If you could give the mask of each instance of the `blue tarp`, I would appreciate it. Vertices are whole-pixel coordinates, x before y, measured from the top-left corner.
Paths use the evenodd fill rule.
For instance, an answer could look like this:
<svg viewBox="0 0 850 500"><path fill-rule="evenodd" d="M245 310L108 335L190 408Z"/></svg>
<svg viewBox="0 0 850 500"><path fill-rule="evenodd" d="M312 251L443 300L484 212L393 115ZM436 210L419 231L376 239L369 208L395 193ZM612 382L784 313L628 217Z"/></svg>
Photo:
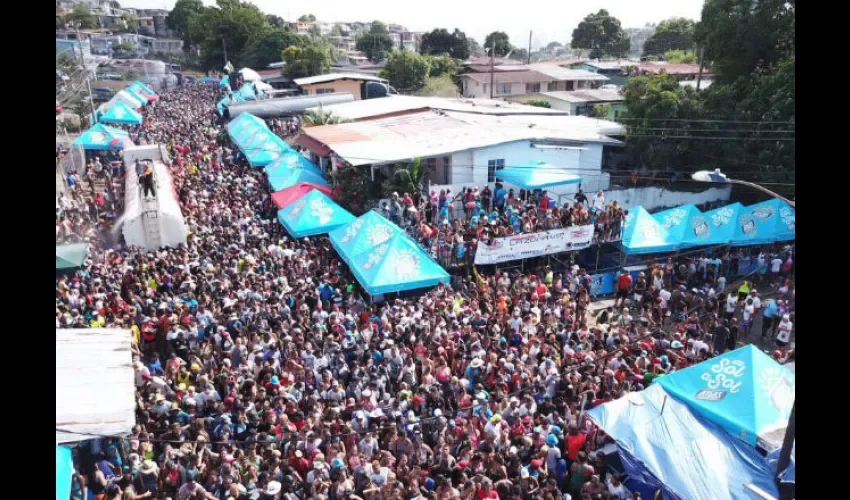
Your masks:
<svg viewBox="0 0 850 500"><path fill-rule="evenodd" d="M638 206L630 210L624 222L622 244L628 253L635 254L675 251L678 245L670 240L669 233L653 216L642 207Z"/></svg>
<svg viewBox="0 0 850 500"><path fill-rule="evenodd" d="M292 148L268 128L264 121L248 113L243 113L227 125L228 132L231 138L245 155L252 166L266 166L277 158L284 152Z"/></svg>
<svg viewBox="0 0 850 500"><path fill-rule="evenodd" d="M688 405L701 415L724 428L732 435L752 445L758 445L769 451L780 445L784 434L781 430L786 428L795 397L795 375L751 344L738 349L660 378L656 380L666 391Z"/></svg>
<svg viewBox="0 0 850 500"><path fill-rule="evenodd" d="M69 500L71 493L71 483L73 472L73 466L72 453L70 448L62 446L56 446L56 500Z"/></svg>
<svg viewBox="0 0 850 500"><path fill-rule="evenodd" d="M296 170L303 169L324 177L324 172L298 152L293 149L289 149L284 152L276 159L265 167L266 172L270 176L279 170Z"/></svg>
<svg viewBox="0 0 850 500"><path fill-rule="evenodd" d="M538 161L505 168L497 171L496 176L504 181L522 188L531 190L560 185L573 184L582 182L582 178L577 175L567 173L565 169L560 169L553 165Z"/></svg>
<svg viewBox="0 0 850 500"><path fill-rule="evenodd" d="M291 235L296 238L327 233L337 228L355 221L354 216L320 191L313 189L294 202L278 211L278 219Z"/></svg>
<svg viewBox="0 0 850 500"><path fill-rule="evenodd" d="M122 130L99 123L97 123L74 141L73 145L81 147L91 150L121 150L125 147L133 144L129 138L129 134Z"/></svg>
<svg viewBox="0 0 850 500"><path fill-rule="evenodd" d="M243 99L248 100L255 100L257 96L252 84L246 82L239 90L238 93Z"/></svg>
<svg viewBox="0 0 850 500"><path fill-rule="evenodd" d="M307 169L295 169L279 168L272 172L269 172L268 177L272 192L280 191L288 188L300 183L304 182L321 185L328 185L323 176Z"/></svg>
<svg viewBox="0 0 850 500"><path fill-rule="evenodd" d="M729 244L733 239L740 209L743 208L739 202L702 213L695 214L689 219L684 238L680 241L682 248L686 247Z"/></svg>
<svg viewBox="0 0 850 500"><path fill-rule="evenodd" d="M676 250L685 236L689 221L693 217L702 213L693 204L689 204L659 212L652 215L655 220L667 231L667 239Z"/></svg>
<svg viewBox="0 0 850 500"><path fill-rule="evenodd" d="M740 245L761 244L795 239L795 210L787 203L778 199L772 199L751 206L745 207L740 210L734 234L733 245Z"/></svg>
<svg viewBox="0 0 850 500"><path fill-rule="evenodd" d="M139 125L144 121L142 115L123 102L118 102L107 111L99 120L101 122L108 123Z"/></svg>
<svg viewBox="0 0 850 500"><path fill-rule="evenodd" d="M221 87L229 86L229 75L225 75L225 76L220 79L219 84Z"/></svg>
<svg viewBox="0 0 850 500"><path fill-rule="evenodd" d="M234 103L244 102L245 100L239 94L234 94L230 97L226 96L224 97L217 103L216 108L221 115L224 111L224 107Z"/></svg>
<svg viewBox="0 0 850 500"><path fill-rule="evenodd" d="M447 272L438 264L413 240L401 228L371 210L347 226L341 227L329 233L329 239L336 250L348 265L359 282L370 295L375 295L423 288L449 282L450 278Z"/></svg>
<svg viewBox="0 0 850 500"><path fill-rule="evenodd" d="M130 88L138 88L140 89L147 94L152 95L157 95L152 89L140 81L138 80L133 82L130 86Z"/></svg>
<svg viewBox="0 0 850 500"><path fill-rule="evenodd" d="M643 391L631 393L624 397L589 410L587 415L617 442L626 472L632 480L663 490L665 499L686 500L722 500L759 499L744 485L752 484L774 496L778 496L771 465L755 448L732 437L723 428L693 412L687 405L668 395L660 384L654 384Z"/></svg>

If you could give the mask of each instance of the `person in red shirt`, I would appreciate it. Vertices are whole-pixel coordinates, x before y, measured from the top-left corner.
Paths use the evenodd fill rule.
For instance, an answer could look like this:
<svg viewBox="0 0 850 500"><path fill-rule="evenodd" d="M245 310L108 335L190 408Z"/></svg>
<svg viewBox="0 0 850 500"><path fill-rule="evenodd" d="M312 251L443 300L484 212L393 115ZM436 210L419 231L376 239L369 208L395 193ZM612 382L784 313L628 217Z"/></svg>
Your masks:
<svg viewBox="0 0 850 500"><path fill-rule="evenodd" d="M492 480L485 478L482 482L481 487L477 490L476 495L476 500L493 499L497 500L500 498L497 492L492 486Z"/></svg>
<svg viewBox="0 0 850 500"><path fill-rule="evenodd" d="M632 279L631 275L627 271L623 271L617 279L617 293L614 305L616 309L618 306L618 302L622 301L622 306L626 306L626 300L632 285Z"/></svg>
<svg viewBox="0 0 850 500"><path fill-rule="evenodd" d="M578 460L578 454L582 449L586 441L587 436L579 431L578 426L572 425L569 430L566 441L567 441L567 455L570 460L574 462Z"/></svg>

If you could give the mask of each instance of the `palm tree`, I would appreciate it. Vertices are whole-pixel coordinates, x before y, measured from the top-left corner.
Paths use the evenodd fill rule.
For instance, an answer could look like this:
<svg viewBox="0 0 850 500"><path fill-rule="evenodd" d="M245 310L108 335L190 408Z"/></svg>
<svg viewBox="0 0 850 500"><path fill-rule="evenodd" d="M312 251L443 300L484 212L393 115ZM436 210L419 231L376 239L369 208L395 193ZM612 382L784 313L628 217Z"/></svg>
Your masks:
<svg viewBox="0 0 850 500"><path fill-rule="evenodd" d="M319 110L313 109L309 110L304 114L303 122L304 126L318 126L335 124L346 123L351 120L344 119L336 115L331 110L325 110L320 108Z"/></svg>

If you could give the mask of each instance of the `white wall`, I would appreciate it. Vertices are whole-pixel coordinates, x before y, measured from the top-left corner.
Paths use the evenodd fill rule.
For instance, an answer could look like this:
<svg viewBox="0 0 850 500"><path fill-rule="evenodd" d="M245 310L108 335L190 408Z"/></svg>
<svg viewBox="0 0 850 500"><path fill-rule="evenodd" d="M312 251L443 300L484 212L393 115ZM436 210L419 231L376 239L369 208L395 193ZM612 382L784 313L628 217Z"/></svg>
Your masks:
<svg viewBox="0 0 850 500"><path fill-rule="evenodd" d="M691 203L698 205L706 202L723 201L729 200L732 187L712 188L697 193L672 191L658 187L645 187L639 188L605 191L605 198L606 202L616 201L626 209L639 206L651 211L664 208L670 208ZM586 193L590 193L589 189L585 188Z"/></svg>

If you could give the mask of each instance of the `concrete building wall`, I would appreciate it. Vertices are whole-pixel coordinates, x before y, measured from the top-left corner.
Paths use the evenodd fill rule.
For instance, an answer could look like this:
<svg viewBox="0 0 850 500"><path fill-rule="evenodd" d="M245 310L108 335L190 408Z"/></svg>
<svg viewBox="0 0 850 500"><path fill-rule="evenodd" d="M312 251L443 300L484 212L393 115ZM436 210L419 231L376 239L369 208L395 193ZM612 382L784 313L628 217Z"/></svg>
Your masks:
<svg viewBox="0 0 850 500"><path fill-rule="evenodd" d="M329 89L329 93L351 93L356 101L361 99L361 82L352 80L339 80L335 81L305 85L301 86L308 95L317 95L321 89Z"/></svg>

